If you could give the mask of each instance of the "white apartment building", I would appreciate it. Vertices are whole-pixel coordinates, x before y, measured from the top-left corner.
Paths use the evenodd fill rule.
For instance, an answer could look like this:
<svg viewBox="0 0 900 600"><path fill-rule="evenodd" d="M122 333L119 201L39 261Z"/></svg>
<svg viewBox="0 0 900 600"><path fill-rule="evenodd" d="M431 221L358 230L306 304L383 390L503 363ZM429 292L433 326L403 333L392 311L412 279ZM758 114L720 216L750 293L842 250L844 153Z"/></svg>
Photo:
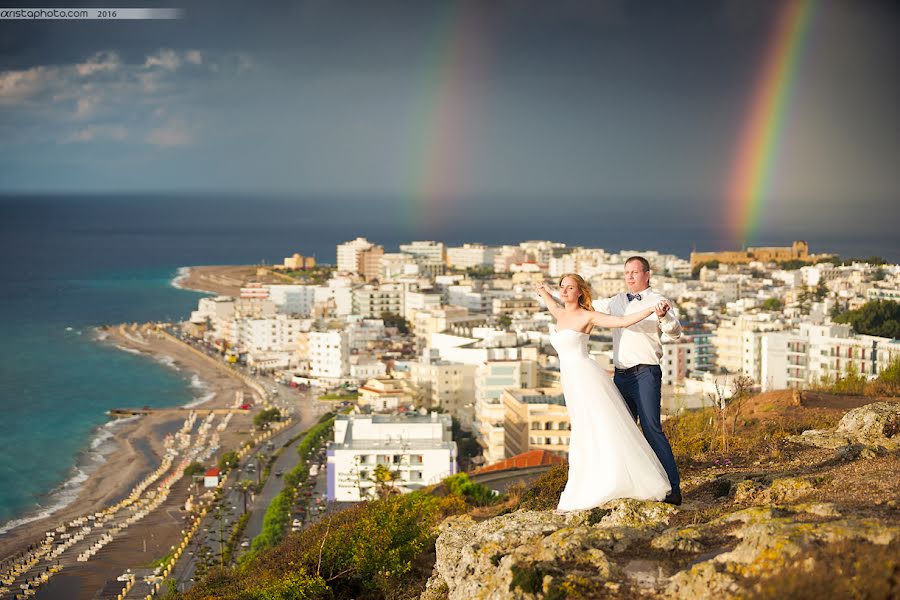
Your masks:
<svg viewBox="0 0 900 600"><path fill-rule="evenodd" d="M403 381L385 376L379 376L368 380L359 389L359 397L356 403L361 407L369 407L375 412L394 412L401 406L411 406L414 402L414 397L404 385Z"/></svg>
<svg viewBox="0 0 900 600"><path fill-rule="evenodd" d="M400 245L400 251L413 259L418 268L418 274L434 278L444 273L446 261L445 247L443 243L432 241L415 241L410 244L406 244Z"/></svg>
<svg viewBox="0 0 900 600"><path fill-rule="evenodd" d="M300 334L310 326L310 321L303 319L292 318L286 315L277 315L273 317L262 319L240 319L236 320L237 328L236 344L242 352L256 353L269 352L294 352L298 347Z"/></svg>
<svg viewBox="0 0 900 600"><path fill-rule="evenodd" d="M234 314L235 318L265 318L273 316L278 313L275 304L267 298L238 298L235 302L235 307Z"/></svg>
<svg viewBox="0 0 900 600"><path fill-rule="evenodd" d="M459 269L464 269L480 267L494 267L494 259L497 249L480 244L465 244L461 247L455 247L447 248L447 262L449 266Z"/></svg>
<svg viewBox="0 0 900 600"><path fill-rule="evenodd" d="M470 430L474 414L474 400L475 392L474 383L476 366L472 365L429 359L426 354L420 361L409 363L410 381L422 395L422 400L427 408L440 408L458 419L463 429Z"/></svg>
<svg viewBox="0 0 900 600"><path fill-rule="evenodd" d="M354 240L337 245L337 271L347 273L360 273L360 254L364 251L372 249L376 246L363 237L358 237Z"/></svg>
<svg viewBox="0 0 900 600"><path fill-rule="evenodd" d="M527 260L528 256L524 250L517 246L503 246L495 250L494 261L494 271L498 273L505 272L509 272L511 265L520 263Z"/></svg>
<svg viewBox="0 0 900 600"><path fill-rule="evenodd" d="M492 314L499 316L502 315L507 315L514 318L525 318L532 314L543 310L542 302L538 298L525 296L523 297L512 297L494 298L492 302Z"/></svg>
<svg viewBox="0 0 900 600"><path fill-rule="evenodd" d="M232 327L235 311L235 299L227 296L201 298L198 302L198 309L192 312L189 320L193 324L202 325L208 322L209 328L214 338L233 339Z"/></svg>
<svg viewBox="0 0 900 600"><path fill-rule="evenodd" d="M533 450L545 450L564 457L568 455L570 435L570 427L569 416L562 391L557 388L505 390L501 399L504 407L505 451L505 459Z"/></svg>
<svg viewBox="0 0 900 600"><path fill-rule="evenodd" d="M386 283L377 286L367 285L353 289L352 294L352 314L371 319L381 319L384 313L390 313L404 315L404 286L396 283Z"/></svg>
<svg viewBox="0 0 900 600"><path fill-rule="evenodd" d="M429 262L441 263L445 263L445 246L442 242L430 241L415 241L409 244L401 244L399 248L401 252L415 257L424 259Z"/></svg>
<svg viewBox="0 0 900 600"><path fill-rule="evenodd" d="M662 373L662 385L667 386L681 384L684 380L694 369L695 346L693 341L683 336L677 341L662 344L663 355L660 361Z"/></svg>
<svg viewBox="0 0 900 600"><path fill-rule="evenodd" d="M350 367L350 360L349 343L347 337L347 333L341 330L329 330L325 331L309 331L308 336L308 358L311 377L322 379L340 379L349 375Z"/></svg>
<svg viewBox="0 0 900 600"><path fill-rule="evenodd" d="M240 288L240 298L247 299L267 299L269 296L268 287L258 282L251 282Z"/></svg>
<svg viewBox="0 0 900 600"><path fill-rule="evenodd" d="M542 240L532 240L519 243L519 247L529 256L527 260L535 262L541 265L548 265L550 259L556 256L560 256L569 252L565 243Z"/></svg>
<svg viewBox="0 0 900 600"><path fill-rule="evenodd" d="M381 256L380 269L380 277L381 281L391 281L398 278L410 276L415 276L419 274L419 266L414 257L404 253L386 253Z"/></svg>
<svg viewBox="0 0 900 600"><path fill-rule="evenodd" d="M900 302L900 288L869 287L866 292L866 297L867 301L886 300Z"/></svg>
<svg viewBox="0 0 900 600"><path fill-rule="evenodd" d="M429 346L432 351L436 351L442 360L467 364L480 365L489 360L499 361L508 360L525 360L538 361L539 348L533 345L523 346L517 344L506 347L484 345L478 337L466 337L444 334L433 334L430 339ZM482 332L480 327L472 327L471 332Z"/></svg>
<svg viewBox="0 0 900 600"><path fill-rule="evenodd" d="M350 367L350 377L361 382L373 378L382 377L386 375L387 369L385 363L377 360L371 360L361 359L357 356L351 356Z"/></svg>
<svg viewBox="0 0 900 600"><path fill-rule="evenodd" d="M475 379L475 406L473 428L476 439L481 447L485 463L490 464L506 458L505 449L504 407L502 399L503 392L508 389L534 388L537 384L538 365L536 360L487 360L477 368Z"/></svg>
<svg viewBox="0 0 900 600"><path fill-rule="evenodd" d="M394 487L404 493L437 483L444 478L457 472L457 447L452 438L452 421L450 416L432 412L428 415L412 414L394 416L382 415L338 415L335 420L333 441L329 443L327 450L327 500L332 501L354 502L376 497L377 491L374 474L376 467L381 464L397 475Z"/></svg>
<svg viewBox="0 0 900 600"><path fill-rule="evenodd" d="M351 350L362 351L371 348L379 341L385 339L385 326L382 319L366 318L352 316L347 319L347 324L345 330L348 336L348 342Z"/></svg>
<svg viewBox="0 0 900 600"><path fill-rule="evenodd" d="M412 321L415 317L416 313L420 311L427 311L440 308L442 304L442 295L436 291L428 290L408 290L404 293L404 305L402 314L408 321Z"/></svg>
<svg viewBox="0 0 900 600"><path fill-rule="evenodd" d="M315 303L317 307L321 307L331 305L335 316L347 316L353 313L353 282L349 277L333 276L328 282L326 287L317 286L315 294Z"/></svg>
<svg viewBox="0 0 900 600"><path fill-rule="evenodd" d="M197 311L192 312L192 319L195 313L200 317L209 319L212 321L223 319L228 319L234 316L235 312L235 302L234 298L227 296L218 296L216 297L204 297L199 300Z"/></svg>
<svg viewBox="0 0 900 600"><path fill-rule="evenodd" d="M718 326L712 341L716 351L717 366L729 373L741 373L753 379L754 382L760 383L761 377L762 346L762 332L777 331L783 329L783 324L775 320L770 312L761 314L743 315L731 320L723 320Z"/></svg>
<svg viewBox="0 0 900 600"><path fill-rule="evenodd" d="M460 306L474 312L490 312L493 306L493 302L498 299L515 298L516 292L509 290L487 289L483 288L479 289L475 286L470 284L462 284L448 286L446 292L446 304Z"/></svg>
<svg viewBox="0 0 900 600"><path fill-rule="evenodd" d="M286 285L268 285L268 299L275 304L277 312L281 314L293 314L305 316L309 316L315 304L318 286L302 285Z"/></svg>
<svg viewBox="0 0 900 600"><path fill-rule="evenodd" d="M854 334L849 325L837 324L817 325L803 322L798 329L786 332L766 333L763 338L762 390L793 388L802 388L819 382L824 378L832 380L847 374L851 364L859 374L869 378L875 378L895 360L900 359L900 341L880 337Z"/></svg>
<svg viewBox="0 0 900 600"><path fill-rule="evenodd" d="M576 248L572 252L558 257L554 256L549 259L548 266L549 275L554 278L558 278L567 273L578 273L587 279L608 269L614 268L621 275L622 265L617 263L608 264L610 255L604 249L596 249Z"/></svg>

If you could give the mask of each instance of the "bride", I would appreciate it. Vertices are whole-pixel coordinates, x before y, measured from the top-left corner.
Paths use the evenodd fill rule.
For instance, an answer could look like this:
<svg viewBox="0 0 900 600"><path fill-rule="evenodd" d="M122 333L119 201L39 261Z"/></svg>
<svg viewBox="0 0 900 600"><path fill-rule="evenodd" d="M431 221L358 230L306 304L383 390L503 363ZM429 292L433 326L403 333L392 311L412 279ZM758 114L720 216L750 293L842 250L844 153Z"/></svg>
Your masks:
<svg viewBox="0 0 900 600"><path fill-rule="evenodd" d="M590 288L579 274L565 274L560 281L559 294L564 306L560 307L544 283L535 283L535 290L543 299L556 322L556 331L551 334L550 342L558 352L564 396L570 419L569 469L567 483L559 501L557 512L563 512L593 508L613 499L663 500L671 488L666 472L634 421L620 393L607 373L588 355L587 346L590 331L595 327L627 327L648 317L656 311L656 306L623 317L596 312L592 309Z"/></svg>

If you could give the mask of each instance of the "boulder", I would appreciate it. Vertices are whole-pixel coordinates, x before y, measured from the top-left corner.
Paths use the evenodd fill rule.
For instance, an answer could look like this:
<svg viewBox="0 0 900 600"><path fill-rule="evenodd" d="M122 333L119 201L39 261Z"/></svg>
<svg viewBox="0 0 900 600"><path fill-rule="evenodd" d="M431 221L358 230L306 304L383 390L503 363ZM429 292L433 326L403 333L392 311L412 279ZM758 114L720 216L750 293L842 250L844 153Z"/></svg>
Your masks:
<svg viewBox="0 0 900 600"><path fill-rule="evenodd" d="M844 415L834 430L808 430L788 439L794 442L829 449L837 449L857 444L872 448L882 447L888 450L896 450L900 448L900 403L892 402L877 402L851 410Z"/></svg>
<svg viewBox="0 0 900 600"><path fill-rule="evenodd" d="M813 477L787 477L785 478L776 478L769 483L764 480L750 479L739 482L732 489L734 502L744 504L780 504L795 501L812 491L818 484L819 480Z"/></svg>
<svg viewBox="0 0 900 600"><path fill-rule="evenodd" d="M565 594L566 590L602 588L610 578L623 576L611 556L620 553L637 542L646 541L665 527L678 509L664 503L632 500L614 500L598 508L559 515L549 511L518 511L477 523L469 516L451 516L441 524L436 545L436 564L425 594L432 599L445 597L451 600L481 598L531 598L551 590ZM647 570L633 564L629 575L642 581L648 580Z"/></svg>

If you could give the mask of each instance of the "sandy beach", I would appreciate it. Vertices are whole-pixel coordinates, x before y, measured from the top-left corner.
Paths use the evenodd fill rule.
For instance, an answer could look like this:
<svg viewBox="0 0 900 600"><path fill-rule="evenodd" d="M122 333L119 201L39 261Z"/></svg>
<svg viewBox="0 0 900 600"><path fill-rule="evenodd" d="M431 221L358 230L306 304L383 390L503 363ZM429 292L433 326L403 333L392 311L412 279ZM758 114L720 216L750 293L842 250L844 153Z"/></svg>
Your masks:
<svg viewBox="0 0 900 600"><path fill-rule="evenodd" d="M251 265L238 266L230 265L222 265L218 266L201 266L187 267L181 270L179 275L173 283L178 287L227 296L239 296L241 287L248 281L256 281L264 283L297 283L289 278L280 277L267 269Z"/></svg>
<svg viewBox="0 0 900 600"><path fill-rule="evenodd" d="M115 426L113 435L106 443L105 461L92 472L82 484L75 500L47 516L20 525L0 535L0 560L10 557L42 539L45 533L75 518L100 511L126 497L137 483L159 467L165 451L164 438L182 425L189 412L180 407L154 410L151 414L126 420ZM41 591L41 597L92 598L104 584L129 568L139 567L166 554L173 540L179 536L180 509L189 494L190 482L180 481L165 505L131 528L97 559L65 570ZM202 414L203 409L233 408L238 390L248 400L253 398L253 391L223 362L200 353L182 342L160 334L149 325L131 324L98 328L98 343L111 344L125 351L138 352L178 370L189 372L203 389L202 402L192 403L190 407ZM212 266L185 268L173 285L205 292L237 296L244 281L257 278L256 266ZM250 435L253 420L249 414L236 413L221 438L221 449L235 449ZM115 408L141 408L131 406ZM161 527L167 523L173 527Z"/></svg>
<svg viewBox="0 0 900 600"><path fill-rule="evenodd" d="M48 516L16 527L0 536L0 558L6 558L43 538L44 533L79 516L90 514L114 504L126 496L137 483L160 465L164 450L165 435L179 429L189 412L181 408L155 410L152 414L127 421L117 428L108 443L114 448L106 457L106 462L97 468L83 484L77 497L73 502ZM197 352L183 343L157 334L150 326L129 325L103 328L102 333L106 334L102 342L145 354L170 366L196 375L202 383L207 400L191 408L202 414L202 409L233 408L239 389L247 399L252 398L252 391L232 373L227 365ZM102 558L65 570L65 580L79 579L78 585L64 587L69 591L84 590L70 597L92 598L113 573L140 566L157 558L166 552L154 554L155 547L168 551L169 535L160 533L160 517L174 525L177 516L153 517L130 528L116 543L136 548L134 540L153 540L152 547L146 551L147 562L142 559L135 565L135 552L121 553L105 552ZM252 420L250 414L236 413L221 438L221 449L237 448L250 435ZM166 505L166 512L170 513L184 502L188 494L189 482L179 482ZM173 527L175 538L181 528ZM58 587L62 580L48 590ZM144 556L142 542L140 556ZM104 566L97 569L98 561Z"/></svg>

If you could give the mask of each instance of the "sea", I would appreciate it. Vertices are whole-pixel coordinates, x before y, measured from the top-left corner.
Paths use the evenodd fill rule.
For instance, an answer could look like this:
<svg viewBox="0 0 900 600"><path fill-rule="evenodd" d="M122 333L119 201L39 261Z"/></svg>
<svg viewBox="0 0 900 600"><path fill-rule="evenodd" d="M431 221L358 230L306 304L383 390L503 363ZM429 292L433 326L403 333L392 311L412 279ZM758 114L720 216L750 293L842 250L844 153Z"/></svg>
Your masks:
<svg viewBox="0 0 900 600"><path fill-rule="evenodd" d="M595 218L541 214L542 205L549 213L552 200L519 210L514 203L471 202L444 214L420 214L403 202L379 198L227 194L38 194L0 196L0 435L5 449L0 455L0 532L58 509L74 499L87 475L106 459L115 425L105 413L115 407L187 405L208 393L199 379L168 364L103 343L96 327L103 324L185 319L203 294L178 288L177 279L186 265L275 263L296 252L334 264L336 244L362 235L394 252L400 244L419 239L437 239L453 245L474 241L497 244L544 239L611 250L654 249L687 257L692 249L722 249L721 231L715 223L677 222L670 218L643 223L636 233L632 214L609 212ZM805 236L815 252L837 252L844 256L882 255L900 261L900 249L891 234L879 239L807 232ZM794 237L774 234L761 242L786 246Z"/></svg>

